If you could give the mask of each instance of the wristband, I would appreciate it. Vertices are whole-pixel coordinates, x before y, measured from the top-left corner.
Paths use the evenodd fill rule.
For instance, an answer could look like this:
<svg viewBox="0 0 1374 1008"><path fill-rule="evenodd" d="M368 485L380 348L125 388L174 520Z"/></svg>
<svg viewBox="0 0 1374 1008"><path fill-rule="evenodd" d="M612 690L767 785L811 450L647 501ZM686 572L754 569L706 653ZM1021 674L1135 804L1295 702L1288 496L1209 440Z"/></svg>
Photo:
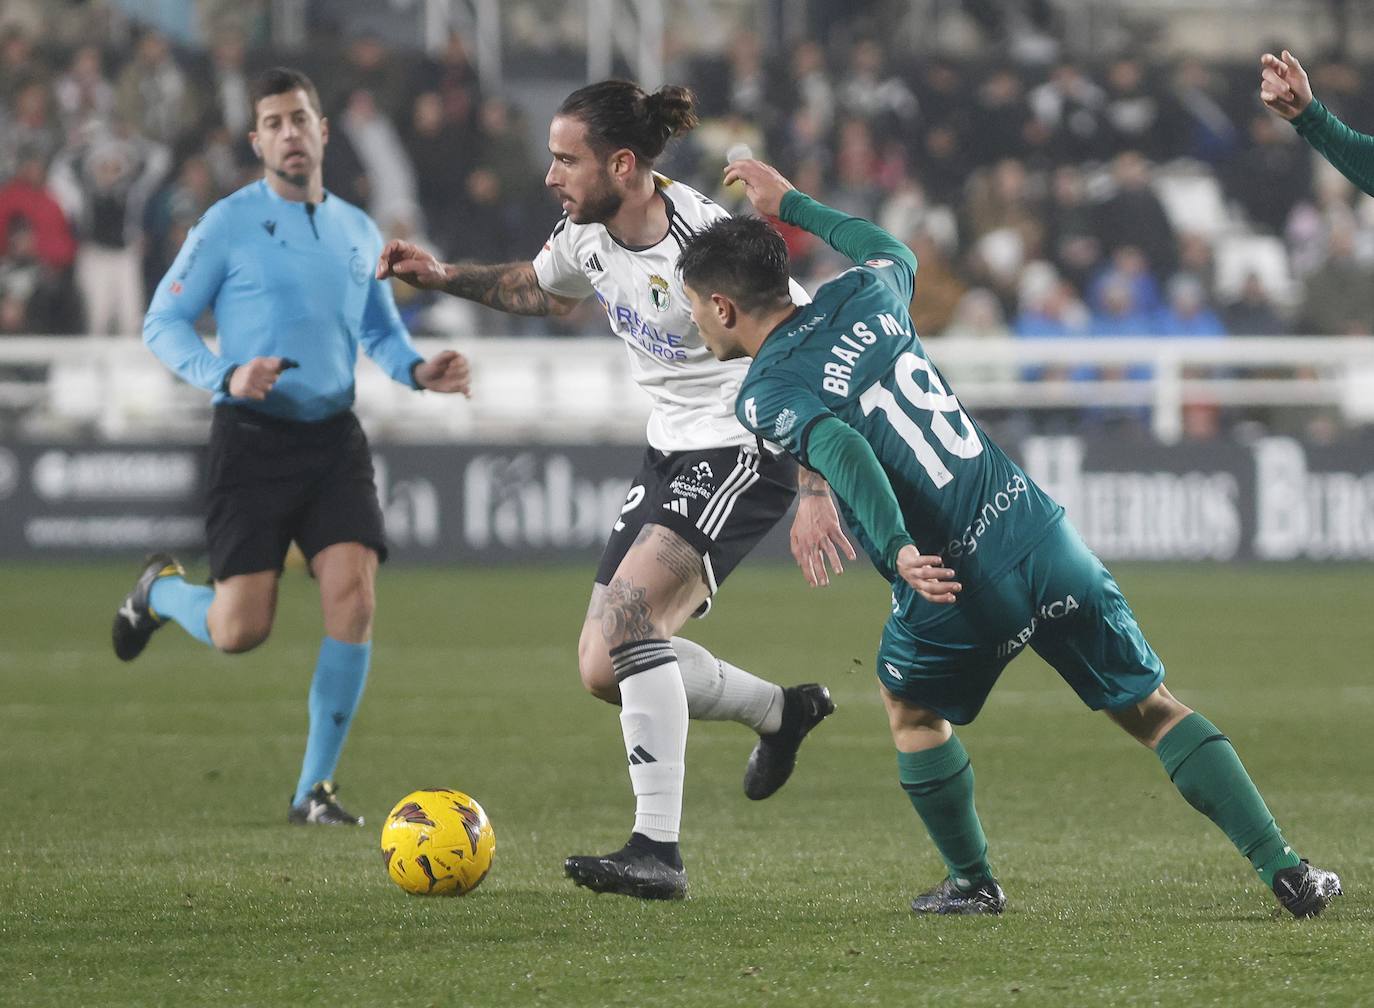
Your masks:
<svg viewBox="0 0 1374 1008"><path fill-rule="evenodd" d="M219 391L226 395L231 395L230 388L232 378L234 374L238 369L238 365L232 365L225 374L220 384Z"/></svg>

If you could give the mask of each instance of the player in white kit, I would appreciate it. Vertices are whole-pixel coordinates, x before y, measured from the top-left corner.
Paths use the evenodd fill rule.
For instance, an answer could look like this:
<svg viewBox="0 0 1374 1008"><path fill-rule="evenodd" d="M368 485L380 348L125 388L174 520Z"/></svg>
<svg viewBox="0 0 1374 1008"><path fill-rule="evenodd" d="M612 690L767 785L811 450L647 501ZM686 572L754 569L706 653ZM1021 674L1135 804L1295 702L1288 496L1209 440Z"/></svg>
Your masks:
<svg viewBox="0 0 1374 1008"><path fill-rule="evenodd" d="M579 643L579 668L583 685L598 698L618 704L636 807L634 831L625 847L607 856L569 856L564 869L581 886L645 898L682 898L688 884L678 848L687 720L738 720L760 733L743 780L748 798L764 799L786 783L803 737L835 709L826 688L814 683L784 689L717 658L698 644L675 635L693 614L702 615L731 569L786 512L799 488L798 468L774 446L758 440L736 421L733 406L747 362L717 362L697 333L675 264L688 237L729 212L696 191L653 172L652 165L670 139L697 124L692 92L668 85L649 95L629 81L607 81L581 88L566 99L549 125L551 164L544 183L560 198L565 214L534 261L499 265L445 264L413 244L394 240L383 249L376 276L396 276L419 288L440 290L509 312L527 315L562 315L595 295L630 354L634 378L653 400L644 459L606 544ZM841 553L854 557L823 479L803 471L791 549L812 585L828 583L827 565L841 573ZM805 302L805 292L793 283L794 298Z"/></svg>

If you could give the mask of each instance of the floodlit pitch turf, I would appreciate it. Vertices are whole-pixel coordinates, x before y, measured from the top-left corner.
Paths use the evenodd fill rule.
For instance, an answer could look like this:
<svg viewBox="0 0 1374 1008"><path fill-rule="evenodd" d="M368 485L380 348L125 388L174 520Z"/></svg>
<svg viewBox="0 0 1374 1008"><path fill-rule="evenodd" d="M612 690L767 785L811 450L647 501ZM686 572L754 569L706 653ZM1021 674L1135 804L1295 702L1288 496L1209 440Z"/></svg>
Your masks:
<svg viewBox="0 0 1374 1008"><path fill-rule="evenodd" d="M369 818L362 830L287 827L284 814L303 743L307 683L320 633L312 585L298 570L286 576L275 637L251 656L212 656L173 627L160 633L141 660L125 668L108 651L110 612L137 568L135 564L96 568L12 567L0 575L4 633L0 643L0 1003L8 1005L378 1004L437 1005L1015 1005L1374 1004L1374 815L1374 676L1369 663L1374 591L1369 568L1122 568L1117 572L1179 695L1227 730L1294 845L1343 877L1348 894L1320 921L1289 920L1221 834L1175 795L1155 758L1077 700L1033 655L1014 663L977 724L961 732L977 768L978 802L1010 904L1003 919L913 919L906 902L943 872L900 788L870 665L886 602L881 582L858 568L827 591L807 591L794 569L742 569L694 636L737 663L787 682L820 679L830 683L840 709L807 743L794 780L770 801L747 802L739 782L753 736L734 724L694 725L689 745L684 850L692 886L685 904L649 904L577 889L561 875L563 855L611 850L626 839L632 808L615 710L581 693L574 653L591 568L503 572L385 569L372 678L339 773L345 806ZM429 784L466 789L487 807L499 839L494 872L472 897L429 900L407 896L388 882L376 844L383 814L406 791Z"/></svg>

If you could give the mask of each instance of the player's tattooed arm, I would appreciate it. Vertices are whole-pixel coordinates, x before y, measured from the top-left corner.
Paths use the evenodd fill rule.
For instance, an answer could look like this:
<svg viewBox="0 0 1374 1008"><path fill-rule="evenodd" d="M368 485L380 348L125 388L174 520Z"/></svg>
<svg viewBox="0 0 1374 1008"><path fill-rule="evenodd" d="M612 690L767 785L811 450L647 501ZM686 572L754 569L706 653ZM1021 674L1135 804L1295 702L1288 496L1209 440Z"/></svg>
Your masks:
<svg viewBox="0 0 1374 1008"><path fill-rule="evenodd" d="M563 297L546 292L540 285L532 263L519 262L498 265L460 264L447 266L443 290L449 294L471 300L508 313L531 316L565 315L579 303L576 299Z"/></svg>

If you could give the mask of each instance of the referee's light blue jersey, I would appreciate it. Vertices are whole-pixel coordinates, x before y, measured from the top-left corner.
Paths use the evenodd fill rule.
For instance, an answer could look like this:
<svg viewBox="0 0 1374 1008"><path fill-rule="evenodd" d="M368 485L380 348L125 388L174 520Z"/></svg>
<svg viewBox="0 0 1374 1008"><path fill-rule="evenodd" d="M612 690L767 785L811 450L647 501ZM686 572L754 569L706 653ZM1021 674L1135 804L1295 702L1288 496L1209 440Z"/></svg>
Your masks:
<svg viewBox="0 0 1374 1008"><path fill-rule="evenodd" d="M421 358L402 323L387 283L373 278L383 241L374 223L363 211L332 194L316 205L284 200L261 179L214 204L192 230L170 269L157 288L144 323L144 343L186 382L216 393L214 403L237 402L278 417L306 421L322 420L352 406L358 345L396 381L412 386L411 367ZM285 356L301 366L284 372L264 401L234 400L219 389L231 368L260 356ZM213 310L219 337L219 354L212 353L192 326L208 305Z"/></svg>

